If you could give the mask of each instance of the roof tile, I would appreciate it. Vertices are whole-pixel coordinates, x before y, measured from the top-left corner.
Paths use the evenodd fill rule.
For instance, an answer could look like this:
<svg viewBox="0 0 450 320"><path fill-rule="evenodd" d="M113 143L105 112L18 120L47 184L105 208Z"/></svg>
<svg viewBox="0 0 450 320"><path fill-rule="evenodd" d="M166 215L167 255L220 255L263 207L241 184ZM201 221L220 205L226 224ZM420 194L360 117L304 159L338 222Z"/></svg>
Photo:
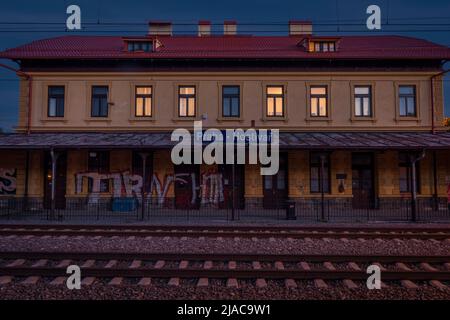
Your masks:
<svg viewBox="0 0 450 320"><path fill-rule="evenodd" d="M163 58L184 58L188 59L203 58L207 59L222 58L315 59L450 59L450 48L430 42L426 40L400 36L341 36L339 42L339 48L338 52L314 53L307 52L303 47L298 45L304 38L304 36L237 36L212 36L208 37L186 36L159 36L158 38L162 45L156 52L140 53L131 53L124 50L124 38L119 36L65 36L35 41L19 47L0 52L0 57L15 59L92 59Z"/></svg>

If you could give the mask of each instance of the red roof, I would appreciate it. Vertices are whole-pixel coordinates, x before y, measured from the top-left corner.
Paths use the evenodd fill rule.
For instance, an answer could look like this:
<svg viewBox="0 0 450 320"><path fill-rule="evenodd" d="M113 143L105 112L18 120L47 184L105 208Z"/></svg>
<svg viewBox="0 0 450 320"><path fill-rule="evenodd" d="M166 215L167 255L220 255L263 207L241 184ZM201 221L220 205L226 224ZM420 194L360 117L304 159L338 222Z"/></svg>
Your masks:
<svg viewBox="0 0 450 320"><path fill-rule="evenodd" d="M124 38L119 36L65 36L40 40L15 48L0 52L0 57L14 59L75 59L82 58L86 59L167 58L213 58L274 59L413 59L450 59L450 48L420 39L398 36L343 36L338 39L338 52L315 53L307 52L305 48L299 45L305 38L301 36L238 36L211 36L207 37L187 36L159 36L158 39L162 45L154 52L145 53L141 52L130 53L125 50Z"/></svg>

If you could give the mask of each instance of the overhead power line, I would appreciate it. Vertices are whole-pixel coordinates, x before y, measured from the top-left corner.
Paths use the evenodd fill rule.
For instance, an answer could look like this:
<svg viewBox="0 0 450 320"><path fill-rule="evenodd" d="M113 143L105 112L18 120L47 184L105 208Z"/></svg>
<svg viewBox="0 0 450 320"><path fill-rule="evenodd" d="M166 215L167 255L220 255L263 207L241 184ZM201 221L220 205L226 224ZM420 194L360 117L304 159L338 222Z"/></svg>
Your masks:
<svg viewBox="0 0 450 320"><path fill-rule="evenodd" d="M336 34L347 33L369 33L373 34L394 33L392 32L401 33L437 33L450 32L450 28L446 29L398 29L386 30L386 29L377 31L361 30L339 29L341 30L314 30L313 32L314 34L323 33L332 33ZM0 33L66 33L64 34L70 33L74 34L87 33L99 33L97 34L106 33L104 34L113 33L119 33L126 34L139 32L143 32L143 30L122 30L124 29L116 30L86 30L86 29L79 31L55 30L56 29L46 30L26 29L28 30L0 30ZM239 30L238 34L270 33L276 33L285 34L288 32L281 30ZM173 35L191 35L195 33L191 30L185 31L176 30Z"/></svg>
<svg viewBox="0 0 450 320"><path fill-rule="evenodd" d="M84 20L82 24L103 25L113 24L120 25L145 25L153 19L147 19L138 21L134 20L130 21ZM312 20L304 19L307 21L311 21L313 25L329 24L330 25L339 25L348 24L351 22L365 25L366 19L324 19ZM394 21L407 21L411 20L416 21L439 20L450 20L450 16L435 16L425 17L409 17L382 19L383 24L395 25ZM58 21L0 21L0 24L23 24L25 25L30 24L34 25L43 24L65 24L65 19ZM238 25L276 25L283 26L288 24L288 21L247 21L237 21ZM176 26L185 26L189 25L196 26L199 22L195 20L167 20ZM223 21L210 21L211 25L223 25ZM414 22L415 25L419 23Z"/></svg>

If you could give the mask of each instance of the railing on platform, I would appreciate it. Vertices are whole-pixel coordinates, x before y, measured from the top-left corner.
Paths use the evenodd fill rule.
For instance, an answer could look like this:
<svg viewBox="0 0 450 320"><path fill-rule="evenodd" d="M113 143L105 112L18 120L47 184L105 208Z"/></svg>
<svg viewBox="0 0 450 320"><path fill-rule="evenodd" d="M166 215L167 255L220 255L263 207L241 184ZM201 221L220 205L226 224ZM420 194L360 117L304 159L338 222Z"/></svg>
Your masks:
<svg viewBox="0 0 450 320"><path fill-rule="evenodd" d="M87 220L92 221L116 221L120 222L139 221L156 221L160 222L177 220L184 221L225 221L235 220L246 221L266 221L294 219L300 222L355 222L378 221L413 221L411 200L406 198L397 198L377 200L371 203L359 203L356 207L351 200L339 199L298 199L273 203L262 202L262 198L247 199L245 204L238 208L232 208L231 204L207 204L185 205L177 204L174 198L158 199L148 199L142 208L142 203L136 198L99 198L94 201L88 198L67 198L64 204L58 203L54 210L45 204L44 199L34 198L0 198L0 219L20 220L26 219L75 221ZM450 209L445 198L418 198L416 208L416 221L450 221Z"/></svg>

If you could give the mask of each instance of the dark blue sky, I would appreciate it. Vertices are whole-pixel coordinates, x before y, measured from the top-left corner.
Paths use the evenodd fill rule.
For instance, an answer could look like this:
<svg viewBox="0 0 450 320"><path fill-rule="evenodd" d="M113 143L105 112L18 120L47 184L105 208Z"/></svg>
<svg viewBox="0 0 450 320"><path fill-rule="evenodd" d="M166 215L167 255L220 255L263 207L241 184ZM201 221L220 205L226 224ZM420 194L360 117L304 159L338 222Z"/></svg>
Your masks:
<svg viewBox="0 0 450 320"><path fill-rule="evenodd" d="M383 29L389 34L398 34L424 38L450 47L450 1L446 0L373 0L369 1L353 0L316 0L312 1L262 0L255 1L235 0L220 1L206 0L165 0L161 1L137 0L117 1L73 0L51 1L15 0L13 1L2 1L0 12L0 50L17 46L34 40L73 33L65 31L66 9L69 4L78 4L82 11L82 23L92 23L131 22L142 23L142 26L127 25L107 26L84 25L86 34L142 34L146 32L146 20L170 20L176 23L195 23L199 20L210 20L214 23L220 23L224 20L236 20L243 23L287 23L291 19L304 19L311 20L315 23L354 23L358 26L341 26L339 34L347 34L349 29L359 34L375 32L365 31L366 7L371 4L378 4L382 10ZM0 69L0 128L11 130L17 120L18 81L13 73ZM241 26L238 30L258 31L258 34L264 33L281 34L287 31L286 26ZM447 76L445 86L446 115L450 117L450 77ZM337 34L337 26L316 26L314 30L327 31L326 34ZM173 30L180 32L195 32L196 27L192 25L183 26L177 25ZM4 22L21 22L60 23L48 25L9 25ZM417 26L417 24L430 24L443 23L449 26ZM410 26L395 26L399 23L408 23ZM437 29L449 31L438 33ZM100 30L117 32L100 32ZM4 32L9 30L14 32Z"/></svg>

